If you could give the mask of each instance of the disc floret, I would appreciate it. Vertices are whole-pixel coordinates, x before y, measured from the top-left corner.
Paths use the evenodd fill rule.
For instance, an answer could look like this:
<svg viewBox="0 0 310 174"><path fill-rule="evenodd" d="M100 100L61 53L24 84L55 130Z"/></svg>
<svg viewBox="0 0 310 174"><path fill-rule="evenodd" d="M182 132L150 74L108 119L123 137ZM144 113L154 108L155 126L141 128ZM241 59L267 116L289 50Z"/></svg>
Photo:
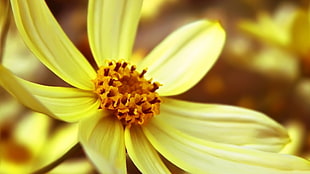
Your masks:
<svg viewBox="0 0 310 174"><path fill-rule="evenodd" d="M161 100L159 96L155 91L159 88L160 84L157 82L152 82L151 80L147 80L143 77L147 71L145 68L140 74L136 69L136 65L129 65L127 62L121 61L118 62L109 62L107 66L101 66L97 72L97 78L93 81L95 85L95 93L98 95L101 102L99 109L104 109L110 111L121 121L124 126L141 125L147 122L151 118L156 115L160 113L160 106Z"/></svg>

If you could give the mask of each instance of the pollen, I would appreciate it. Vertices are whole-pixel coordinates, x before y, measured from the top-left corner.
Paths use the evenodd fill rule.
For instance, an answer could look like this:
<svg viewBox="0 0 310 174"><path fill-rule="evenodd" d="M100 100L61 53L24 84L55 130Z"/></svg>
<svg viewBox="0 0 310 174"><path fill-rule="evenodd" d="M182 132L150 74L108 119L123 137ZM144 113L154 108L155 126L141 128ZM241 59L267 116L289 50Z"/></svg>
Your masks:
<svg viewBox="0 0 310 174"><path fill-rule="evenodd" d="M162 100L160 99L159 94L155 92L161 85L157 82L152 82L152 80L146 80L144 76L147 71L146 69L139 73L136 69L136 65L130 65L126 62L115 62L111 61L113 62L109 62L107 66L101 66L97 72L97 77L93 80L95 87L95 93L98 95L101 102L99 109L104 109L112 112L114 116L118 118L124 126L130 127L133 125L143 125L155 115L159 114L160 110L160 104Z"/></svg>

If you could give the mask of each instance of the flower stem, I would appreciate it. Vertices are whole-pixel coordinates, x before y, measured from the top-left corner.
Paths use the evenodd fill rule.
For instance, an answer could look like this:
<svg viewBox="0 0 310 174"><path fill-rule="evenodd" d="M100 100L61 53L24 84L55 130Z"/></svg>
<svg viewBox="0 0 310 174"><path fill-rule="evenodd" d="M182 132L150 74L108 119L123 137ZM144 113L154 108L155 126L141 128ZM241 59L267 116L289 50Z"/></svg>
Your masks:
<svg viewBox="0 0 310 174"><path fill-rule="evenodd" d="M0 4L5 7L3 8L2 6L1 8L4 12L5 13L1 12L3 14L0 14L5 16L3 17L2 17L4 21L0 21L0 27L3 27L1 28L0 29L0 64L2 61L4 46L8 32L10 24L10 6L9 2L5 1L4 1Z"/></svg>
<svg viewBox="0 0 310 174"><path fill-rule="evenodd" d="M53 162L44 167L37 170L31 173L32 174L43 174L48 172L56 167L70 157L78 151L81 150L81 147L79 143L76 144L62 156Z"/></svg>

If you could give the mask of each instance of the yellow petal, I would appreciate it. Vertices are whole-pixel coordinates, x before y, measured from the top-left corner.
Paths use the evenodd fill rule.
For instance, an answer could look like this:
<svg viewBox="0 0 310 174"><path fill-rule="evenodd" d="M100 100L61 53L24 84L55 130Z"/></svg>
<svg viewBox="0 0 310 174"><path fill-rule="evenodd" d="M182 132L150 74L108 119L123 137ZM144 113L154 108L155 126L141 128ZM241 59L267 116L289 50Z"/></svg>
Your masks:
<svg viewBox="0 0 310 174"><path fill-rule="evenodd" d="M250 148L266 151L273 151L277 152L281 150L284 145L288 143L289 139L287 132L282 126L263 114L258 112L238 107L210 104L197 103L165 98L164 102L161 106L161 113L156 118L183 132L195 137L211 141L229 144L233 144Z"/></svg>
<svg viewBox="0 0 310 174"><path fill-rule="evenodd" d="M300 55L305 57L309 56L310 50L310 25L309 14L305 11L299 10L301 11L297 11L297 14L292 26L292 32L291 30L292 38L291 45Z"/></svg>
<svg viewBox="0 0 310 174"><path fill-rule="evenodd" d="M126 59L130 58L137 28L142 4L142 0L126 1L128 0L99 0L90 0L88 10L88 35L90 43L91 48L98 66L104 65L104 59Z"/></svg>
<svg viewBox="0 0 310 174"><path fill-rule="evenodd" d="M300 154L300 149L301 151L302 147L304 140L306 128L304 127L307 126L300 121L298 120L289 120L285 125L291 139L291 142L286 145L281 151L280 153L291 154Z"/></svg>
<svg viewBox="0 0 310 174"><path fill-rule="evenodd" d="M233 145L221 144L200 139L184 134L177 130L158 120L154 117L151 122L143 127L143 130L148 139L155 148L157 150L167 159L179 167L188 172L193 173L240 174L244 173L259 174L292 174L290 173L299 174L305 174L310 172L310 162L304 159L294 156L282 154L260 151Z"/></svg>
<svg viewBox="0 0 310 174"><path fill-rule="evenodd" d="M12 0L11 2L16 24L18 29L26 44L39 59L43 63L52 71L64 80L73 86L83 89L93 89L93 85L90 79L94 79L96 75L95 71L84 57L72 43L63 31L51 13L44 1L30 0L25 1L23 0Z"/></svg>
<svg viewBox="0 0 310 174"><path fill-rule="evenodd" d="M213 65L217 59L223 47L225 38L225 32L218 22L212 22L203 20L185 26L176 31L169 36L148 55L138 66L138 68L148 68L147 76L164 85L158 89L158 93L163 96L180 94L180 93L184 92L195 85L200 80L201 80Z"/></svg>
<svg viewBox="0 0 310 174"><path fill-rule="evenodd" d="M57 129L54 128L51 134L49 134L48 141L46 141L41 151L40 157L36 159L35 164L35 168L33 168L33 172L53 162L57 159L58 159L71 149L72 147L78 143L78 137L77 139L78 131L78 123L74 124L70 123L71 124L68 124L57 127Z"/></svg>
<svg viewBox="0 0 310 174"><path fill-rule="evenodd" d="M292 18L293 20L294 13L290 13L288 11L285 20L281 20L281 24L277 24L275 20L271 18L271 16L266 13L259 13L258 16L257 22L247 20L243 20L238 23L238 27L245 32L258 39L263 41L267 43L276 44L274 45L286 47L289 43L290 41L289 28L291 20Z"/></svg>
<svg viewBox="0 0 310 174"><path fill-rule="evenodd" d="M39 156L41 151L44 146L46 141L48 138L48 134L49 130L51 127L52 120L48 117L45 115L38 113L32 112L24 115L23 119L19 122L17 126L14 130L14 138L19 142L26 146L27 146L28 149L31 149L33 157L35 158ZM28 135L31 134L31 136Z"/></svg>
<svg viewBox="0 0 310 174"><path fill-rule="evenodd" d="M93 167L89 161L90 160L84 159L74 159L69 161L67 160L65 161L47 173L50 174L74 174L87 174L94 173L93 168Z"/></svg>
<svg viewBox="0 0 310 174"><path fill-rule="evenodd" d="M100 173L112 174L117 173L126 173L126 156L124 140L124 132L122 124L115 118L111 116L107 116L105 112L97 112L96 114L80 122L79 129L79 139L87 155L94 164Z"/></svg>
<svg viewBox="0 0 310 174"><path fill-rule="evenodd" d="M96 99L95 94L90 91L85 91L78 89L74 88L58 87L53 87L45 86L33 83L19 78L15 76L2 66L0 64L0 84L10 93L14 96L22 103L35 111L43 113L48 115L53 116L58 119L71 122L76 121L94 112L98 109L99 104L99 100Z"/></svg>
<svg viewBox="0 0 310 174"><path fill-rule="evenodd" d="M140 172L145 173L170 173L170 172L160 158L158 154L146 138L143 132L142 131L141 127L131 127L130 129L126 128L125 133L125 143L128 155L140 171Z"/></svg>

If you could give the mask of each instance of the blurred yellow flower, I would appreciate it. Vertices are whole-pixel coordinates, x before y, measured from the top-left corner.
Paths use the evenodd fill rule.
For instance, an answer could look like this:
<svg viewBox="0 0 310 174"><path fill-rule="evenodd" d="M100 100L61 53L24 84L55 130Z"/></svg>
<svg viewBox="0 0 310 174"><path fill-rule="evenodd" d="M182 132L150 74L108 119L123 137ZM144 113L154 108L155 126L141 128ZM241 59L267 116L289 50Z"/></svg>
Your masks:
<svg viewBox="0 0 310 174"><path fill-rule="evenodd" d="M243 19L238 22L237 25L243 32L248 34L261 44L254 42L244 35L231 39L228 45L229 50L233 58L237 65L241 65L250 70L258 72L272 78L281 79L285 79L289 82L293 82L302 75L302 69L309 69L301 66L305 66L309 67L310 63L309 55L310 42L307 43L309 39L304 39L310 37L308 32L310 28L306 12L292 5L292 4L285 3L280 5L273 15L270 14L264 11L258 12L256 21L247 19ZM238 59L236 62L236 56Z"/></svg>
<svg viewBox="0 0 310 174"><path fill-rule="evenodd" d="M282 61L287 62L283 69L287 69L286 67L297 66L295 65L299 64L286 59L288 57L294 57L298 59L297 61L301 61L301 69L303 69L302 65L306 67L304 71L307 71L306 74L310 74L309 65L310 67L310 14L310 10L307 10L300 8L295 7L291 5L281 5L273 16L270 16L267 12L262 12L258 14L257 21L244 20L240 21L239 26L244 32L248 33L252 36L265 43L271 44L274 48L271 50L280 50L284 55L273 54L269 56L274 58L268 58L268 60L274 59L277 63L277 64L281 63L281 57L284 57ZM266 58L265 64L268 66L268 62Z"/></svg>
<svg viewBox="0 0 310 174"><path fill-rule="evenodd" d="M264 42L276 45L283 47L287 47L291 39L290 36L291 29L292 27L292 23L296 15L296 9L292 6L287 5L283 5L277 10L273 16L264 11L258 13L257 16L257 21L245 20L240 21L238 25L244 31L259 39Z"/></svg>
<svg viewBox="0 0 310 174"><path fill-rule="evenodd" d="M262 49L258 51L249 49L243 53L246 66L268 75L270 77L277 77L275 78L283 77L289 81L295 83L294 91L303 102L307 108L310 102L310 98L306 89L310 89L310 83L308 83L310 75L310 9L307 10L302 7L296 7L290 4L284 4L277 9L274 15L271 15L264 12L259 13L258 16L257 21L244 20L240 21L239 26L241 30L249 34L261 42Z"/></svg>
<svg viewBox="0 0 310 174"><path fill-rule="evenodd" d="M1 117L0 122L0 127L1 139L0 143L1 151L1 156L0 173L8 173L12 174L29 173L34 171L52 162L57 159L70 149L74 145L77 143L77 136L73 136L77 131L77 124L68 124L57 128L52 131L50 131L52 124L52 120L45 115L37 113L31 112L24 114L21 112L7 115L2 109L7 109L7 105L2 103L0 106ZM78 161L81 173L89 172L92 169L91 165L85 161ZM6 100L14 105L10 109L13 111L20 111L19 106L15 100ZM73 165L71 160L68 164ZM61 164L61 166L66 166L67 164ZM64 169L56 169L60 171Z"/></svg>
<svg viewBox="0 0 310 174"><path fill-rule="evenodd" d="M225 40L225 33L219 23L203 20L184 26L170 35L136 66L131 64L130 58L143 0L130 1L124 0L90 0L88 8L88 36L92 52L98 69L97 74L89 63L70 41L52 15L44 1L28 0L11 0L14 17L18 28L25 42L42 63L62 79L73 87L55 87L39 85L16 77L5 68L0 65L0 84L25 105L34 110L64 121L73 122L79 122L79 128L78 137L86 153L101 173L126 173L126 152L142 173L170 173L158 153L185 171L192 173L288 173L304 173L310 170L310 162L300 158L276 153L288 142L287 134L284 128L261 113L236 107L188 102L172 99L165 97L176 95L186 91L196 84L213 65L221 51Z"/></svg>

